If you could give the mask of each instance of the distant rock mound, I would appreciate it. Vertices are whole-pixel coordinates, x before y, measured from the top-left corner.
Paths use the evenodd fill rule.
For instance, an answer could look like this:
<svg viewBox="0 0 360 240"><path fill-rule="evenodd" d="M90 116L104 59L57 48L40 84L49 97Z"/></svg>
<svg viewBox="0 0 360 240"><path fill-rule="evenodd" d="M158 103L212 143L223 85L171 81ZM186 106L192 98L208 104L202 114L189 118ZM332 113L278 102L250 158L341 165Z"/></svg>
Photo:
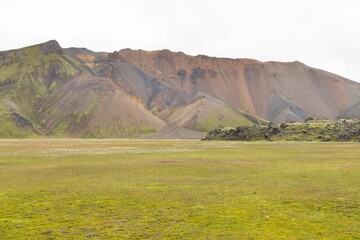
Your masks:
<svg viewBox="0 0 360 240"><path fill-rule="evenodd" d="M302 122L297 122L276 124L245 126L234 128L230 128L216 129L209 132L203 140L228 140L251 141L259 141L263 140L272 141L325 141L323 142L334 141L342 142L347 141L353 141L360 142L360 119L348 120L342 120L334 121L309 118Z"/></svg>

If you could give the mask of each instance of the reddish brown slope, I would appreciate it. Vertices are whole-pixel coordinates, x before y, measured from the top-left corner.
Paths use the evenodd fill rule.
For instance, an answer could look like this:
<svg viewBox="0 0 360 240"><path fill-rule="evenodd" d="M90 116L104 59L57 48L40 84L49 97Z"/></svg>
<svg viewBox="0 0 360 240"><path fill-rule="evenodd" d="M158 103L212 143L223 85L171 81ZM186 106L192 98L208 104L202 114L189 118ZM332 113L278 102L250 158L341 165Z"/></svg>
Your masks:
<svg viewBox="0 0 360 240"><path fill-rule="evenodd" d="M298 62L288 63L269 62L258 64L249 64L245 66L244 74L249 91L258 115L263 116L272 120L283 112L278 109L282 107L284 111L289 111L289 115L293 114L299 117L304 113L308 116L314 116L324 118L336 119L342 112L345 109L356 102L359 96L360 88L359 84L333 74L320 70L312 68ZM274 114L277 109L278 113ZM281 101L276 100L281 98Z"/></svg>
<svg viewBox="0 0 360 240"><path fill-rule="evenodd" d="M83 74L73 80L57 90L44 100L40 112L40 118L44 120L44 127L54 134L65 132L67 135L77 137L126 137L137 136L151 133L162 128L165 124L162 120L152 114L141 105L136 97L129 95L127 91L114 83L111 79L95 77L90 77Z"/></svg>
<svg viewBox="0 0 360 240"><path fill-rule="evenodd" d="M96 75L96 74L93 70L94 66L99 62L103 61L108 55L108 53L102 52L94 52L88 49L84 48L68 48L63 51L74 59L81 63L83 67L93 74Z"/></svg>
<svg viewBox="0 0 360 240"><path fill-rule="evenodd" d="M309 116L334 119L340 116L351 106L359 102L360 84L327 72L309 67L299 62L284 63L274 62L261 62L245 59L225 59L202 56L192 57L179 52L174 53L167 50L147 52L148 51L126 49L118 52L125 60L132 63L144 72L166 87L166 91L162 91L152 98L152 101L161 102L166 106L162 100L166 97L176 99L187 98L199 92L203 92L224 102L239 110L243 110L275 122L299 120L303 120Z"/></svg>
<svg viewBox="0 0 360 240"><path fill-rule="evenodd" d="M150 52L139 50L135 51L127 49L119 52L126 60L134 64L145 72L152 76L162 84L175 92L183 92L190 95L196 94L198 92L203 92L221 100L239 109L246 110L254 114L255 112L245 81L243 73L244 64L248 62L258 62L254 60L239 60L212 58L204 56L193 57L180 52L174 53L168 50L155 51Z"/></svg>

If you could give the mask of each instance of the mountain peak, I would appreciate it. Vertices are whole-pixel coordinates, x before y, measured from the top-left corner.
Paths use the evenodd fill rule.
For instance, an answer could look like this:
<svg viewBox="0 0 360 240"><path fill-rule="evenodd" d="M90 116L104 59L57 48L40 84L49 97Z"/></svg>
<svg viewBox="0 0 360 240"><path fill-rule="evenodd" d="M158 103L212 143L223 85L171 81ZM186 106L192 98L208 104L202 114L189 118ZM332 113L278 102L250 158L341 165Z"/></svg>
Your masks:
<svg viewBox="0 0 360 240"><path fill-rule="evenodd" d="M53 40L51 40L46 42L26 47L18 49L8 50L4 51L0 51L0 66L6 65L10 65L10 64L23 61L23 59L30 56L30 57L34 57L33 54L37 54L32 51L35 50L39 54L47 55L52 54L57 54L61 55L63 54L63 50L62 48L57 41Z"/></svg>
<svg viewBox="0 0 360 240"><path fill-rule="evenodd" d="M44 43L40 43L42 44L37 45L42 52L46 55L53 54L61 54L63 53L63 49L62 48L56 40L51 40Z"/></svg>

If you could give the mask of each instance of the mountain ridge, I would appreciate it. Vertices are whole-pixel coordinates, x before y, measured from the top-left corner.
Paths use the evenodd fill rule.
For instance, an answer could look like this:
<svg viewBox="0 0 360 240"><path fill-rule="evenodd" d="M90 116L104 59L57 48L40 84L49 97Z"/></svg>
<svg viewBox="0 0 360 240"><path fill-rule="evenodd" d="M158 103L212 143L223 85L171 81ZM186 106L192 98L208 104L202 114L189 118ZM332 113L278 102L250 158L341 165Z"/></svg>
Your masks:
<svg viewBox="0 0 360 240"><path fill-rule="evenodd" d="M166 49L154 51L124 49L110 53L102 52L94 52L85 48L62 48L56 40L19 49L0 51L0 123L3 128L0 132L0 137L27 137L36 135L82 137L138 137L162 131L161 136L184 137L182 128L205 131L226 125L243 124L250 119L251 123L302 121L309 117L327 118L332 119L360 117L360 84L356 82L326 71L310 67L300 62L261 62L257 60L244 58L219 58L203 55L191 56L181 52L172 52ZM176 135L166 134L166 129L170 129ZM193 136L201 135L193 132L187 132ZM197 116L196 111L202 113Z"/></svg>

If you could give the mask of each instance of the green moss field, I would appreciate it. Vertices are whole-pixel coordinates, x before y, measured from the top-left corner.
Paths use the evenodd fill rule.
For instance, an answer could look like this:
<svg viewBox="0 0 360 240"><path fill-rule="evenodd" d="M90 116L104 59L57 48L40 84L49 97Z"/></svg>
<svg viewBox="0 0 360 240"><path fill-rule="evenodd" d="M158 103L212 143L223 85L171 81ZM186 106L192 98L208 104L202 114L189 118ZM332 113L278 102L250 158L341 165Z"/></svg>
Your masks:
<svg viewBox="0 0 360 240"><path fill-rule="evenodd" d="M179 140L116 140L30 139L24 140L0 140L0 239L360 239L360 143L278 142L246 142Z"/></svg>

